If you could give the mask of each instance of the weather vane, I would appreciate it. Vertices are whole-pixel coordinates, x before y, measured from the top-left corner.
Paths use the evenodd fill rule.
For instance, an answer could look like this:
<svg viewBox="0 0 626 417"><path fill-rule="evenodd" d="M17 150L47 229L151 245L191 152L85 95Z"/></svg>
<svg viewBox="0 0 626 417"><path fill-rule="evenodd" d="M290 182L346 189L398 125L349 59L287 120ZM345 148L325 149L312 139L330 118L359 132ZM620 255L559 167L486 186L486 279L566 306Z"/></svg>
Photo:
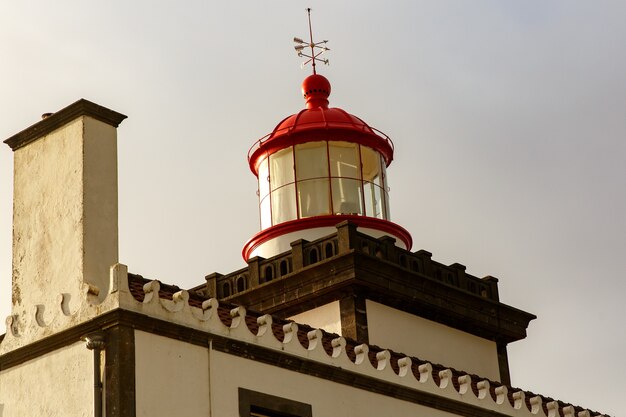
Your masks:
<svg viewBox="0 0 626 417"><path fill-rule="evenodd" d="M311 21L311 8L307 8L308 20L309 28L310 42L308 43L297 37L293 39L296 44L295 49L297 52L299 57L304 57L308 59L301 64L302 68L310 62L312 63L313 74L316 74L316 60L328 65L329 63L328 59L317 58L330 49L325 46L328 41L324 40L320 42L315 43L313 39ZM304 52L305 48L310 48L310 55Z"/></svg>

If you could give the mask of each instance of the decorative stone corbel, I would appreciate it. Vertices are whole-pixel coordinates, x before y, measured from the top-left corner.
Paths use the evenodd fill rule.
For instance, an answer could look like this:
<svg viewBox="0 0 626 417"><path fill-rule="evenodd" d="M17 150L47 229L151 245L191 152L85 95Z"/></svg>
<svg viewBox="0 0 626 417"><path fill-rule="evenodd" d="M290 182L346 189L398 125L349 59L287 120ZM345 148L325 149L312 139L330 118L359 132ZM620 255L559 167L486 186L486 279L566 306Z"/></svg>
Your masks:
<svg viewBox="0 0 626 417"><path fill-rule="evenodd" d="M242 306L238 306L230 310L230 316L232 319L230 327L231 329L235 329L242 325L242 324L245 326L246 309Z"/></svg>
<svg viewBox="0 0 626 417"><path fill-rule="evenodd" d="M49 321L47 324L44 317L45 307L43 304L37 304L34 308L34 315L36 324L40 327L46 327L49 325Z"/></svg>
<svg viewBox="0 0 626 417"><path fill-rule="evenodd" d="M453 387L452 380L453 374L451 370L449 369L445 369L440 371L439 370L439 375L440 381L439 386L441 389L445 389L451 387Z"/></svg>
<svg viewBox="0 0 626 417"><path fill-rule="evenodd" d="M384 350L376 353L377 365L377 370L380 371L391 369L391 354L388 350Z"/></svg>
<svg viewBox="0 0 626 417"><path fill-rule="evenodd" d="M291 344L295 341L297 341L298 325L294 322L289 322L283 326L284 338L282 343L286 345Z"/></svg>
<svg viewBox="0 0 626 417"><path fill-rule="evenodd" d="M501 385L501 386L495 388L496 400L496 404L500 405L505 404L509 404L508 401L508 389L505 385Z"/></svg>
<svg viewBox="0 0 626 417"><path fill-rule="evenodd" d="M307 338L309 342L308 349L309 351L313 351L318 350L321 348L323 351L322 340L323 336L323 332L319 329L314 329L308 332L307 333Z"/></svg>
<svg viewBox="0 0 626 417"><path fill-rule="evenodd" d="M158 280L153 280L143 285L144 297L143 304L147 304L158 303L159 299L160 284Z"/></svg>
<svg viewBox="0 0 626 417"><path fill-rule="evenodd" d="M361 365L364 363L369 363L369 359L368 355L369 351L369 346L365 344L362 344L355 346L354 351L356 355L355 364L357 365Z"/></svg>
<svg viewBox="0 0 626 417"><path fill-rule="evenodd" d="M399 370L398 375L402 378L404 378L410 375L412 375L412 359L409 357L403 357L398 360L398 364Z"/></svg>
<svg viewBox="0 0 626 417"><path fill-rule="evenodd" d="M490 384L488 380L482 380L477 383L478 393L478 399L482 400L491 398L490 393Z"/></svg>
<svg viewBox="0 0 626 417"><path fill-rule="evenodd" d="M264 314L257 318L258 329L257 333L257 337L261 338L265 338L267 334L271 334L273 338L272 328L273 320L272 316L268 314Z"/></svg>
<svg viewBox="0 0 626 417"><path fill-rule="evenodd" d="M540 412L542 412L542 408L543 400L541 396L535 396L531 398L530 397L529 403L530 401L531 408L530 410L532 414L537 414Z"/></svg>
<svg viewBox="0 0 626 417"><path fill-rule="evenodd" d="M559 417L559 406L558 402L554 401L551 401L546 404L546 406L548 413L547 412L548 417Z"/></svg>
<svg viewBox="0 0 626 417"><path fill-rule="evenodd" d="M574 407L571 405L567 405L562 408L563 417L576 417L576 415Z"/></svg>
<svg viewBox="0 0 626 417"><path fill-rule="evenodd" d="M6 325L6 328L10 331L6 334L13 336L14 337L18 337L20 336L18 328L18 316L16 315L8 315L5 321Z"/></svg>
<svg viewBox="0 0 626 417"><path fill-rule="evenodd" d="M525 400L526 396L525 392L520 390L513 393L512 395L514 403L513 404L513 408L517 410L526 409L526 405Z"/></svg>
<svg viewBox="0 0 626 417"><path fill-rule="evenodd" d="M472 379L470 375L464 374L466 375L463 375L458 378L459 388L459 394L464 395L471 391L471 387Z"/></svg>
<svg viewBox="0 0 626 417"><path fill-rule="evenodd" d="M432 364L427 362L418 366L419 378L419 382L421 383L425 383L433 380L432 375L433 370L432 365Z"/></svg>

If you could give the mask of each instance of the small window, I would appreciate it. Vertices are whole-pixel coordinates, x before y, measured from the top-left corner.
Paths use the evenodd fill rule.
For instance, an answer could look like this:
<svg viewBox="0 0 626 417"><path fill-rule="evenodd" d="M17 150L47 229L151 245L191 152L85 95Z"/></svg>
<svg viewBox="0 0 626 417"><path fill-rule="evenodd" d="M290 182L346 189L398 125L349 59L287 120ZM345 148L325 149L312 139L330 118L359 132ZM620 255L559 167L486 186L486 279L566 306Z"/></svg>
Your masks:
<svg viewBox="0 0 626 417"><path fill-rule="evenodd" d="M312 405L284 398L249 390L243 388L239 388L239 417L312 417Z"/></svg>
<svg viewBox="0 0 626 417"><path fill-rule="evenodd" d="M271 281L274 277L274 273L273 269L271 265L267 265L269 266L266 266L264 271L265 281L267 282Z"/></svg>
<svg viewBox="0 0 626 417"><path fill-rule="evenodd" d="M310 252L309 253L309 264L313 264L318 262L318 252L316 248L311 248Z"/></svg>
<svg viewBox="0 0 626 417"><path fill-rule="evenodd" d="M280 269L280 276L284 276L284 275L288 274L289 271L288 264L287 260L282 260L280 263L279 267Z"/></svg>
<svg viewBox="0 0 626 417"><path fill-rule="evenodd" d="M222 297L229 297L231 294L231 285L229 281L227 281L222 284Z"/></svg>
<svg viewBox="0 0 626 417"><path fill-rule="evenodd" d="M328 242L325 246L325 258L329 258L333 256L334 256L334 246L332 242Z"/></svg>
<svg viewBox="0 0 626 417"><path fill-rule="evenodd" d="M241 276L237 278L237 292L241 292L245 291L246 287L245 277L243 276Z"/></svg>

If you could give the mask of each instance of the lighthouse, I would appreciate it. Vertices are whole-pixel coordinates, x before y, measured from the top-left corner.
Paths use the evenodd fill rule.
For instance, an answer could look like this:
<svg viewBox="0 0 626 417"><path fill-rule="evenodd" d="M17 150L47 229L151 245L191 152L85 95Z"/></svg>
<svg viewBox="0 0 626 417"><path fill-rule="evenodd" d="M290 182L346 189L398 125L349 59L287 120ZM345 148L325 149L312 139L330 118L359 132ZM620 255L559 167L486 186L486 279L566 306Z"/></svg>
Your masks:
<svg viewBox="0 0 626 417"><path fill-rule="evenodd" d="M248 154L248 161L251 171L258 179L260 230L244 246L242 253L245 262L256 256L268 258L290 249L290 243L298 239L314 240L334 232L336 225L346 220L357 226L360 231L373 237L391 236L400 248L410 250L413 241L408 231L390 220L389 189L386 172L393 159L394 147L390 138L361 119L342 109L328 106L331 87L329 80L316 72L315 65L318 56L327 49L324 45L320 53L315 50L327 41L314 43L311 35L311 42L307 44L295 37L299 55L308 57L314 72L304 79L301 86L306 108L280 121L271 132L254 143ZM311 55L304 54L302 50L311 47Z"/></svg>

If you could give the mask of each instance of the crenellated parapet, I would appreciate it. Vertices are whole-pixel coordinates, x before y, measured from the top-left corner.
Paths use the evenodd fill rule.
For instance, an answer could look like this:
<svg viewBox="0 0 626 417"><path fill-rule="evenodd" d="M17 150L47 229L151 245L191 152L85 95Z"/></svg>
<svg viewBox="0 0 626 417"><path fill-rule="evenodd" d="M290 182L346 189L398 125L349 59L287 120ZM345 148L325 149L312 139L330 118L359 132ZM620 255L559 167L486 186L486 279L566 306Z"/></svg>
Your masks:
<svg viewBox="0 0 626 417"><path fill-rule="evenodd" d="M248 260L248 266L228 274L213 273L206 277L207 283L191 289L207 296L213 296L221 299L230 297L276 279L297 273L311 266L351 251L380 259L398 266L404 270L454 287L489 300L498 301L498 279L490 276L480 278L467 273L464 265L457 263L446 265L433 260L430 252L423 250L412 252L396 246L394 238L387 236L378 238L359 232L354 224L345 221L337 225L337 232L310 242L302 239L291 242L291 250L267 259L255 257Z"/></svg>
<svg viewBox="0 0 626 417"><path fill-rule="evenodd" d="M302 239L292 242L290 250L267 259L257 257L249 259L247 267L225 275L214 273L206 277L206 283L189 290L204 297L214 297L284 318L291 317L334 302L343 302L355 312L350 320L341 323L351 337L367 340L366 324L357 314L364 310L363 303L368 300L466 332L479 337L504 345L525 338L528 325L536 316L499 302L498 279L489 276L480 278L467 273L465 266L457 263L445 265L433 260L431 253L423 250L411 252L394 245L394 239L387 236L376 238L360 232L354 224L346 221L336 225L336 232L310 242ZM348 322L356 323L350 330ZM360 302L360 307L348 305Z"/></svg>

